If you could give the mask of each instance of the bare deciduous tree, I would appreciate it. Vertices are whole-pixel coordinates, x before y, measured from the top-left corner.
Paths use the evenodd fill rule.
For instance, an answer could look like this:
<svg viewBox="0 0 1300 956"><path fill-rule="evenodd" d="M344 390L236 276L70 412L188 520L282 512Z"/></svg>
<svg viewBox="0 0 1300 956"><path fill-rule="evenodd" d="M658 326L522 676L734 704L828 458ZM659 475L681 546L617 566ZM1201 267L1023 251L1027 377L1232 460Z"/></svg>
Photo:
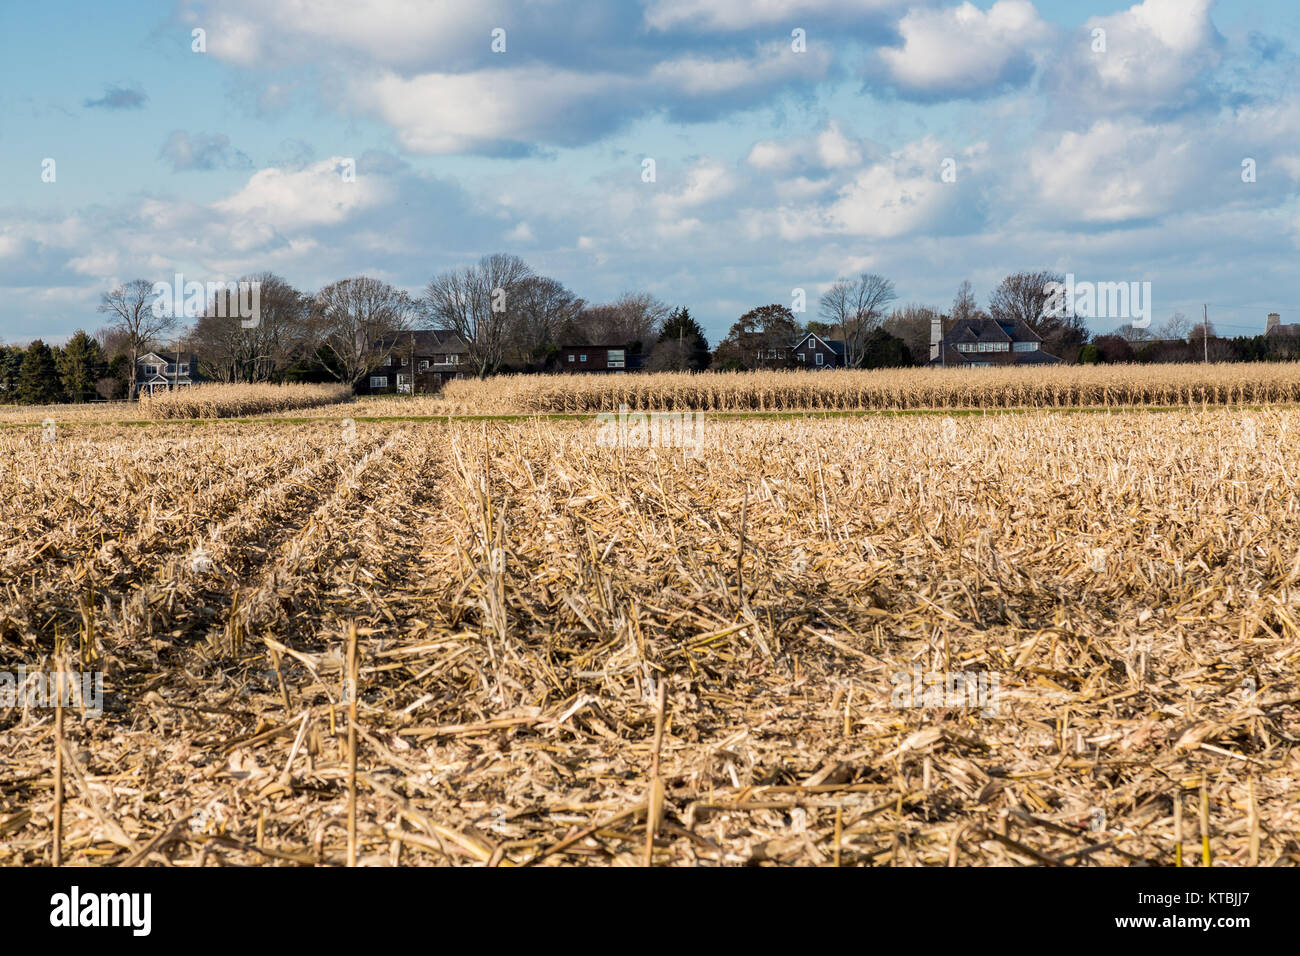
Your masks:
<svg viewBox="0 0 1300 956"><path fill-rule="evenodd" d="M477 264L442 273L431 281L426 288L422 301L425 312L443 327L457 332L467 343L467 357L481 379L499 368L507 354L510 328L514 325L522 284L534 275L521 258L505 254L494 254L482 258Z"/></svg>
<svg viewBox="0 0 1300 956"><path fill-rule="evenodd" d="M876 273L863 273L855 279L839 279L821 296L819 313L824 320L839 328L845 347L845 364L849 367L859 367L863 359L866 339L883 321L886 309L897 297L892 281Z"/></svg>
<svg viewBox="0 0 1300 956"><path fill-rule="evenodd" d="M1065 278L1061 274L1045 271L1015 273L1004 278L990 297L989 310L991 317L1000 322L1022 322L1039 335L1045 337L1057 328L1063 316L1047 315L1045 310L1051 295L1046 288L1053 283L1064 284Z"/></svg>
<svg viewBox="0 0 1300 956"><path fill-rule="evenodd" d="M643 292L624 292L615 302L585 307L565 333L575 344L632 346L639 343L644 347L656 341L659 333L671 310L666 304L651 294Z"/></svg>
<svg viewBox="0 0 1300 956"><path fill-rule="evenodd" d="M693 348L691 344L682 339L667 339L660 342L654 347L646 364L646 370L651 371L688 371L692 369Z"/></svg>
<svg viewBox="0 0 1300 956"><path fill-rule="evenodd" d="M986 317L979 308L973 290L972 283L968 280L963 280L954 299L953 306L950 318L954 322L966 319L975 319Z"/></svg>
<svg viewBox="0 0 1300 956"><path fill-rule="evenodd" d="M1070 308L1058 315L1047 307L1052 295L1048 290L1050 284L1064 285L1065 276L1046 270L1015 273L1004 278L990 298L990 314L999 322L1011 323L1022 322L1042 339L1044 350L1069 362L1074 361L1079 349L1087 340L1089 335L1085 321Z"/></svg>
<svg viewBox="0 0 1300 956"><path fill-rule="evenodd" d="M313 305L313 322L321 349L331 354L335 367L329 370L340 380L353 386L385 357L396 334L410 328L417 306L406 293L382 281L367 277L356 277L331 284L317 293Z"/></svg>
<svg viewBox="0 0 1300 956"><path fill-rule="evenodd" d="M509 349L512 358L522 365L530 365L539 361L545 356L547 349L556 344L563 331L583 310L584 302L557 280L541 276L531 276L520 283L513 309L508 310L513 324L508 331Z"/></svg>
<svg viewBox="0 0 1300 956"><path fill-rule="evenodd" d="M226 301L212 301L196 324L191 343L199 355L204 376L225 382L240 381L260 382L273 380L308 351L311 342L310 325L310 299L281 278L269 272L240 280L260 283L259 322L249 329L234 308L234 295L227 289L218 294Z"/></svg>
<svg viewBox="0 0 1300 956"><path fill-rule="evenodd" d="M884 322L882 326L886 331L904 341L915 361L924 362L928 357L931 343L932 327L932 320L940 315L936 310L917 304L910 304L900 309L896 309Z"/></svg>
<svg viewBox="0 0 1300 956"><path fill-rule="evenodd" d="M1190 322L1183 313L1177 312L1168 319L1160 328L1159 337L1163 339L1176 340L1187 340L1192 327Z"/></svg>
<svg viewBox="0 0 1300 956"><path fill-rule="evenodd" d="M118 356L129 352L129 338L122 329L114 325L110 325L99 328L93 333L93 337L99 344L106 359L110 360Z"/></svg>
<svg viewBox="0 0 1300 956"><path fill-rule="evenodd" d="M136 398L137 360L142 347L161 338L176 327L176 320L168 305L165 309L153 291L154 285L145 279L136 279L102 295L98 311L113 317L109 328L125 339L130 358L129 398Z"/></svg>
<svg viewBox="0 0 1300 956"><path fill-rule="evenodd" d="M1149 342L1155 338L1149 329L1134 327L1131 323L1127 323L1116 328L1115 334L1131 345L1131 344Z"/></svg>

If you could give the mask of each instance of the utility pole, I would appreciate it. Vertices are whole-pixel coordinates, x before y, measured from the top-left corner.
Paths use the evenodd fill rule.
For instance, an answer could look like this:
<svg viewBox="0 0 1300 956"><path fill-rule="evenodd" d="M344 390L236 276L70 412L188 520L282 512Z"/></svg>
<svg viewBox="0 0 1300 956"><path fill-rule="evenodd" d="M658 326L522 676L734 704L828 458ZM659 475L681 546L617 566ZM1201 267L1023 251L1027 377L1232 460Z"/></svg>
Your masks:
<svg viewBox="0 0 1300 956"><path fill-rule="evenodd" d="M1208 365L1208 305L1203 303L1203 332L1204 354L1204 362Z"/></svg>

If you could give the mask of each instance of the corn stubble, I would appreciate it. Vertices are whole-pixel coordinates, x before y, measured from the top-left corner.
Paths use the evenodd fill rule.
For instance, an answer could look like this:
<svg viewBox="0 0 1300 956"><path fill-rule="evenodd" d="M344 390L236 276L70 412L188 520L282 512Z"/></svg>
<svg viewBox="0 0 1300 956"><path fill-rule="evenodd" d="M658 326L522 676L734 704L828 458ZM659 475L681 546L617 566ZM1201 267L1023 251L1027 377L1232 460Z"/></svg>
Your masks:
<svg viewBox="0 0 1300 956"><path fill-rule="evenodd" d="M336 423L66 428L52 444L29 431L0 431L0 671L49 662L60 641L73 667L105 671L105 717L93 721L67 710L62 859L69 864L344 864L349 856L351 759L355 759L355 851L359 864L615 865L760 864L833 865L1128 864L1199 862L1202 825L1213 865L1299 863L1297 661L1300 657L1300 516L1294 450L1300 412L1281 409L1074 416L921 417L709 423L698 459L671 448L600 448L593 421L366 423L347 439ZM55 799L49 713L0 709L0 864L49 863ZM898 707L894 675L915 671L998 675L996 714L965 706ZM349 719L346 641L354 624L360 643L355 725Z"/></svg>

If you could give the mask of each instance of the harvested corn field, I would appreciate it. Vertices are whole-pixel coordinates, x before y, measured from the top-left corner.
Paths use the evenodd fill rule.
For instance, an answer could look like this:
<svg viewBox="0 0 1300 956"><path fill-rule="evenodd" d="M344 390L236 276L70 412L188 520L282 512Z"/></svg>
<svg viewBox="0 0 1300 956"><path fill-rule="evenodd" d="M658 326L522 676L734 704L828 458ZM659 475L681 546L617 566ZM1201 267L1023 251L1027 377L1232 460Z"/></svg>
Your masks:
<svg viewBox="0 0 1300 956"><path fill-rule="evenodd" d="M33 430L0 431L1 671L49 669L60 652L72 669L103 672L103 716L64 713L68 760L56 768L54 711L27 705L0 708L0 862L228 864L623 865L1094 865L1298 863L1300 508L1294 450L1300 412L1207 410L1152 414L879 417L795 420L378 422L62 427L52 443Z"/></svg>
<svg viewBox="0 0 1300 956"><path fill-rule="evenodd" d="M951 369L909 369L628 374L614 375L573 374L454 380L444 390L441 407L451 414L617 411L621 405L636 410L764 411L1037 408L1247 405L1300 402L1300 363L1201 365L1197 364L1134 366L1045 366Z"/></svg>

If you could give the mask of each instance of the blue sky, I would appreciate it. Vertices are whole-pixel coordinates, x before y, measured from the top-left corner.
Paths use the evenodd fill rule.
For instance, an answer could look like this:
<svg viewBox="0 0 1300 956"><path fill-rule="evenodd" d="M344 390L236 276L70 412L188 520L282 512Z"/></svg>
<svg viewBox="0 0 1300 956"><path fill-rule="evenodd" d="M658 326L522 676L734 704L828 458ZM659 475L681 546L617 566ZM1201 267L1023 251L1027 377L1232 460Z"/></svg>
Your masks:
<svg viewBox="0 0 1300 956"><path fill-rule="evenodd" d="M1300 8L1289 2L1003 0L973 3L878 0L646 0L642 2L374 0L216 0L85 2L5 1L0 10L0 295L0 340L56 340L103 323L95 308L101 291L131 278L220 281L270 269L308 291L347 275L372 274L417 293L433 275L495 251L513 252L593 302L638 289L691 308L715 343L742 311L806 290L812 319L818 294L839 276L872 270L893 278L901 300L946 308L962 279L971 279L981 302L1008 271L1048 268L1092 281L1151 281L1157 324L1176 310L1198 319L1203 301L1221 334L1261 332L1267 311L1300 323L1300 101L1296 100ZM492 51L492 30L505 29L505 52ZM192 30L205 30L206 51L193 52ZM1255 160L1255 182L1243 182L1242 160ZM655 182L642 181L644 159L654 158ZM792 30L805 31L806 50L793 50Z"/></svg>

